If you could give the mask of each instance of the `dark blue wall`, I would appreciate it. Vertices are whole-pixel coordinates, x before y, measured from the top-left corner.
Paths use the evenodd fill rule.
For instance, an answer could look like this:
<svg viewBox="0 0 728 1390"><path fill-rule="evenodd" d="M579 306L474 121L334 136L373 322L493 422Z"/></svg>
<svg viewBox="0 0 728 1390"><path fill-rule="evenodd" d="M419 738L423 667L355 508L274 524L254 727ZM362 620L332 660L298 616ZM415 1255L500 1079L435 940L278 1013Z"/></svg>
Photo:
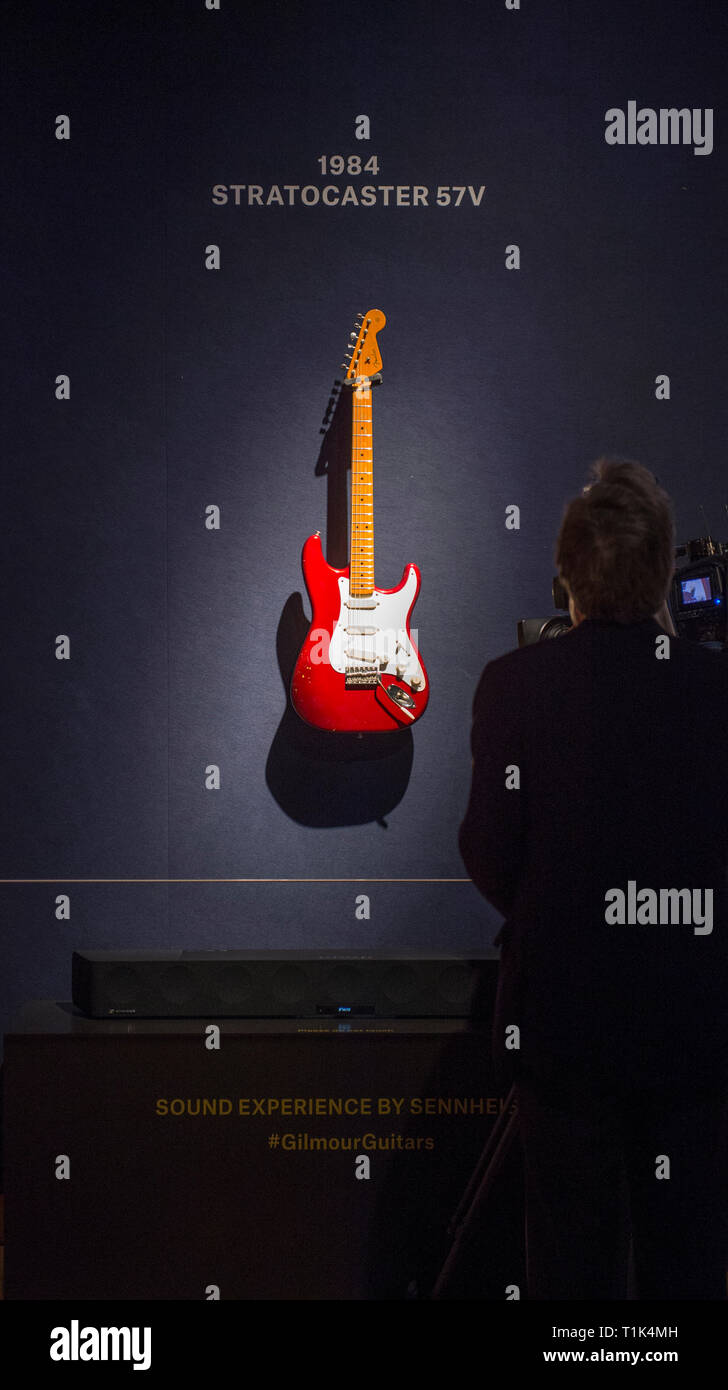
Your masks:
<svg viewBox="0 0 728 1390"><path fill-rule="evenodd" d="M702 533L701 503L716 533L728 487L725 463L725 11L722 3L622 0L429 3L241 3L57 4L27 2L7 7L9 143L5 263L10 269L5 335L4 681L1 1022L28 996L69 997L70 953L75 946L472 947L491 942L498 920L467 881L456 844L471 773L468 744L471 699L483 663L516 644L516 619L549 612L554 539L564 504L601 452L619 452L651 466L674 497L680 537ZM339 758L287 708L286 680L306 625L299 554L307 534L322 528L331 558L342 564L341 512L320 429L355 313L375 306L385 311L383 384L375 393L376 581L396 585L406 561L419 563L423 584L414 619L433 694L413 735ZM363 184L418 185L486 185L480 206L408 208L215 206L213 184ZM714 150L605 143L605 111L628 104L714 109ZM322 178L320 155L378 155L379 176ZM71 894L71 920L55 920L56 894ZM505 530L505 506L521 506L521 532ZM355 893L370 893L371 919L354 917ZM55 660L56 634L71 636L71 661ZM207 764L220 764L221 791L204 789ZM357 114L371 116L371 140L353 138ZM221 506L221 531L205 530L204 508ZM53 396L58 373L71 375L70 402ZM205 246L220 245L221 270L204 269ZM71 141L54 138L59 113L71 116ZM655 377L670 375L671 399L655 399ZM505 247L520 246L521 269L505 269Z"/></svg>

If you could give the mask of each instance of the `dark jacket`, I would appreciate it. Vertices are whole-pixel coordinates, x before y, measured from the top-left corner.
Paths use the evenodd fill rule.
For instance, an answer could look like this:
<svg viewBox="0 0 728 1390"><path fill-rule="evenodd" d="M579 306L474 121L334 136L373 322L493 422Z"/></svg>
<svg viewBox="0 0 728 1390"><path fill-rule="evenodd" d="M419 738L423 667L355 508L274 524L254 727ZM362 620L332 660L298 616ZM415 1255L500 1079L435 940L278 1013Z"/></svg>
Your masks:
<svg viewBox="0 0 728 1390"><path fill-rule="evenodd" d="M595 1080L633 1090L642 1086L720 1088L728 1069L728 655L676 638L669 639L669 659L656 658L656 639L665 635L653 619L627 626L592 618L558 638L512 652L486 665L474 699L472 734L473 776L469 804L460 831L460 851L474 883L506 919L499 937L502 952L492 1046L500 1078L507 1080L526 1070L541 1077ZM606 922L606 891L619 887L627 896L629 879L641 889L698 888L701 916L712 888L713 932L700 934L686 921L619 925ZM504 1049L505 1028L512 1023L520 1028L520 1050ZM520 789L506 789L507 766L519 768Z"/></svg>

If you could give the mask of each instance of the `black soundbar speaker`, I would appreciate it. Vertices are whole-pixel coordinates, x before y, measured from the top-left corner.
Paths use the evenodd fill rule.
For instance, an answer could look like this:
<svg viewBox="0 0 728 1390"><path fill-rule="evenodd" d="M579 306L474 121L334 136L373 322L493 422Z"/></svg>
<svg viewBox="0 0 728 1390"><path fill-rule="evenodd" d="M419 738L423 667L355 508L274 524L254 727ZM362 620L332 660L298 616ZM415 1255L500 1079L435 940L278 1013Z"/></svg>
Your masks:
<svg viewBox="0 0 728 1390"><path fill-rule="evenodd" d="M491 949L465 957L432 952L280 951L228 950L202 951L74 951L72 963L72 995L75 1006L92 1018L185 1018L208 1017L285 1018L488 1018L492 1015L499 951Z"/></svg>

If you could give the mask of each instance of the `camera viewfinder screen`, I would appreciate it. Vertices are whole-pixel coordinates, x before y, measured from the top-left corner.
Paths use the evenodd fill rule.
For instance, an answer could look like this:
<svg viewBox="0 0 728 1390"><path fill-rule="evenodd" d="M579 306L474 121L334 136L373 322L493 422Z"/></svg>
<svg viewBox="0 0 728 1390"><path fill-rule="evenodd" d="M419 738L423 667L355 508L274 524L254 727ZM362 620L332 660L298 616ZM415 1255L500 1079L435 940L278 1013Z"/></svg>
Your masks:
<svg viewBox="0 0 728 1390"><path fill-rule="evenodd" d="M680 582L682 605L687 605L705 602L710 600L712 596L710 579L707 575L694 577Z"/></svg>

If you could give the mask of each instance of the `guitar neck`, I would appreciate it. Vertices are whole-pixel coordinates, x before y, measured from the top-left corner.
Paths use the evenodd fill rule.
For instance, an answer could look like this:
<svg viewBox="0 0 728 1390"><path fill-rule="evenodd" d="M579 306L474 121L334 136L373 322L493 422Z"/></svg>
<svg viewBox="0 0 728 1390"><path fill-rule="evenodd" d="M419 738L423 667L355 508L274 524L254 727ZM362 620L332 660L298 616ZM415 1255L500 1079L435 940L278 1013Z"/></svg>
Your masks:
<svg viewBox="0 0 728 1390"><path fill-rule="evenodd" d="M374 589L373 483L373 433L371 384L368 379L358 383L354 390L352 404L351 505L350 552L350 592L353 596L364 597L371 596Z"/></svg>

